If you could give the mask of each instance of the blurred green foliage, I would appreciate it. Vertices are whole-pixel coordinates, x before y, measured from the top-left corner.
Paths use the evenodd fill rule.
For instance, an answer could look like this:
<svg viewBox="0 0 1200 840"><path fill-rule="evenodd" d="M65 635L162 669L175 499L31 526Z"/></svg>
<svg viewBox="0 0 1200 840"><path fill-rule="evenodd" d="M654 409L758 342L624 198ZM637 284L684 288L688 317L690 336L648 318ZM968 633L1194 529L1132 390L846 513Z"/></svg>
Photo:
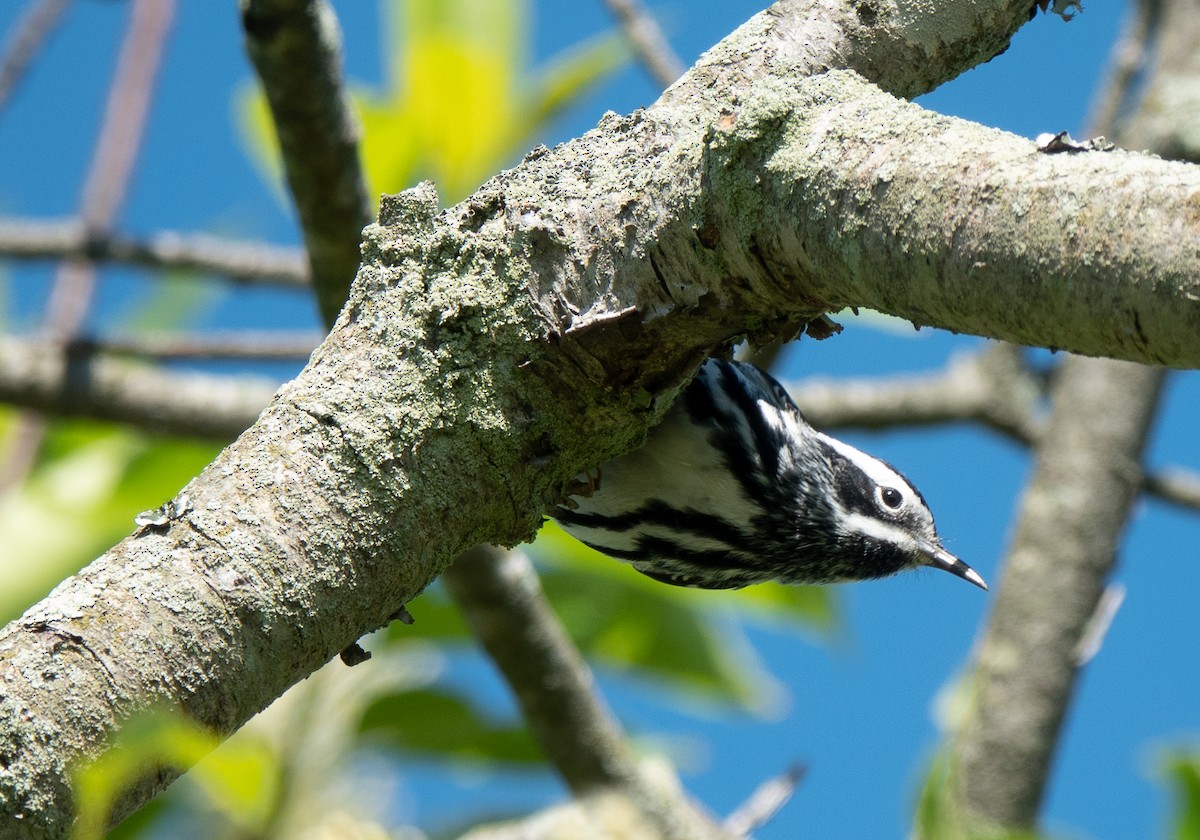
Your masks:
<svg viewBox="0 0 1200 840"><path fill-rule="evenodd" d="M531 138L552 118L629 57L622 40L609 34L576 45L537 69L527 67L529 12L526 0L384 0L381 4L385 61L383 90L352 84L351 97L362 126L361 156L370 195L398 192L425 178L435 181L443 202L457 202L525 148ZM246 88L238 99L244 135L254 160L272 183L279 185L281 169L273 126L264 97L257 88Z"/></svg>
<svg viewBox="0 0 1200 840"><path fill-rule="evenodd" d="M1172 750L1165 755L1160 763L1163 776L1172 789L1175 804L1173 822L1169 836L1173 840L1200 840L1200 751L1194 750Z"/></svg>

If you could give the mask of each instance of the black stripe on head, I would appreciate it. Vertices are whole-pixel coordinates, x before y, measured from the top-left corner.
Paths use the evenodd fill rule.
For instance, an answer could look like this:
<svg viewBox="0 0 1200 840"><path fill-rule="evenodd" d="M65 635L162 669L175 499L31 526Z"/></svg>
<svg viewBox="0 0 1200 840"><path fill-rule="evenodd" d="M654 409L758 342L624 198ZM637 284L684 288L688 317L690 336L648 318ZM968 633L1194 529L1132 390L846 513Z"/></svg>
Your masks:
<svg viewBox="0 0 1200 840"><path fill-rule="evenodd" d="M875 483L856 465L831 446L821 441L832 469L832 478L836 497L848 511L877 517L877 508L874 501Z"/></svg>
<svg viewBox="0 0 1200 840"><path fill-rule="evenodd" d="M768 423L766 416L758 404L759 397L772 393L773 380L751 366L723 363L721 371L721 381L730 397L737 405L744 416L765 477L769 480L778 474L780 444L780 432ZM761 386L752 391L755 386Z"/></svg>
<svg viewBox="0 0 1200 840"><path fill-rule="evenodd" d="M742 486L750 499L766 500L775 482L781 441L779 433L768 425L748 388L746 377L738 372L742 366L711 358L685 392L686 408L692 419L705 421L709 427L709 441L720 454L725 465ZM719 391L737 408L724 407L716 396ZM744 421L735 415L735 411L745 417Z"/></svg>

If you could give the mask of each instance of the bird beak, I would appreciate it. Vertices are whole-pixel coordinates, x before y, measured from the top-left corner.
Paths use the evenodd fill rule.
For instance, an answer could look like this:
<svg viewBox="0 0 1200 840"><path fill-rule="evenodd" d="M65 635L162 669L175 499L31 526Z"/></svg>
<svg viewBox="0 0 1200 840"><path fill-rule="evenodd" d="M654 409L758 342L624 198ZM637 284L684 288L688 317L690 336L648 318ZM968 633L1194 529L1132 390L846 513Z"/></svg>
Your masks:
<svg viewBox="0 0 1200 840"><path fill-rule="evenodd" d="M919 545L919 549L925 558L927 565L947 571L987 591L988 587L983 578L968 565L939 546L922 541Z"/></svg>

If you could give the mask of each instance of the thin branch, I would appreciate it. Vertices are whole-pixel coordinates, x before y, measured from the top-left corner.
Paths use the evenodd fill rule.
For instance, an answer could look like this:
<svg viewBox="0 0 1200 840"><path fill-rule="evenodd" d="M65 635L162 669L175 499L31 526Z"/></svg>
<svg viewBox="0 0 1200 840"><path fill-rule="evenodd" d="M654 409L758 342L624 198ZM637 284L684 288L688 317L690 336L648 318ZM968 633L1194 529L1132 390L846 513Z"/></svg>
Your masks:
<svg viewBox="0 0 1200 840"><path fill-rule="evenodd" d="M85 227L101 236L111 229L124 196L142 135L168 28L174 15L174 0L138 0L131 6L129 26L121 47L98 138L80 198L80 216ZM47 306L44 325L50 338L64 345L78 334L90 307L96 280L92 263L71 258L62 263L56 275ZM33 464L45 430L45 419L24 413L9 436L4 466L0 478L0 488L8 488L21 480Z"/></svg>
<svg viewBox="0 0 1200 840"><path fill-rule="evenodd" d="M1168 467L1162 471L1147 477L1145 488L1147 492L1163 500L1192 511L1200 510L1200 475L1178 467Z"/></svg>
<svg viewBox="0 0 1200 840"><path fill-rule="evenodd" d="M80 213L85 228L103 235L111 231L127 191L134 164L141 146L148 113L168 32L174 16L175 0L136 0L131 9L130 28L122 46L95 150L83 190Z"/></svg>
<svg viewBox="0 0 1200 840"><path fill-rule="evenodd" d="M335 13L326 0L240 0L247 50L257 71L274 119L287 180L302 228L319 308L325 323L332 323L345 301L360 262L359 246L361 230L370 222L371 204L359 164L358 127L342 85L341 35Z"/></svg>
<svg viewBox="0 0 1200 840"><path fill-rule="evenodd" d="M90 231L77 219L36 221L0 218L0 256L21 259L74 259L125 264L159 270L221 275L237 283L271 285L311 290L305 253L297 249L201 234L162 231L140 239Z"/></svg>
<svg viewBox="0 0 1200 840"><path fill-rule="evenodd" d="M658 822L664 838L721 837L722 833L688 804L685 798L642 771L618 724L598 696L588 667L545 600L532 565L523 554L482 545L461 555L442 576L475 634L508 681L536 740L575 794L586 795L602 788L614 788L640 804L646 817Z"/></svg>
<svg viewBox="0 0 1200 840"><path fill-rule="evenodd" d="M782 774L767 780L756 789L747 800L725 819L723 826L725 830L738 837L748 837L757 829L768 823L791 798L805 775L806 769L803 765L795 765Z"/></svg>
<svg viewBox="0 0 1200 840"><path fill-rule="evenodd" d="M76 351L68 356L55 344L0 338L0 400L58 417L85 417L129 424L151 431L228 441L250 426L268 403L278 384L257 376L222 377L186 372L170 372L148 365L87 355Z"/></svg>
<svg viewBox="0 0 1200 840"><path fill-rule="evenodd" d="M97 339L81 338L71 341L71 349L91 355L101 353L136 356L147 359L168 360L211 360L222 359L303 361L309 357L322 338L320 334L305 332L294 333L241 331L227 334L211 333L193 335L169 334L145 334L121 337L109 336Z"/></svg>
<svg viewBox="0 0 1200 840"><path fill-rule="evenodd" d="M6 105L37 53L47 41L71 0L37 0L31 4L22 18L14 26L0 57L0 110Z"/></svg>
<svg viewBox="0 0 1200 840"><path fill-rule="evenodd" d="M640 0L605 0L606 5L616 18L627 39L643 64L657 83L664 88L676 81L687 68L671 47L653 15L647 10Z"/></svg>
<svg viewBox="0 0 1200 840"><path fill-rule="evenodd" d="M1040 393L1039 384L1024 366L1020 349L1005 343L993 343L983 352L959 355L943 370L921 375L889 377L885 379L822 381L810 380L788 385L790 393L814 425L822 428L847 427L876 428L931 425L957 421L975 421L1025 444L1030 444L1038 438L1042 424L1037 410Z"/></svg>
<svg viewBox="0 0 1200 840"><path fill-rule="evenodd" d="M1161 0L1135 0L1127 14L1127 22L1123 25L1117 41L1112 47L1108 64L1108 79L1098 89L1089 108L1086 136L1105 135L1111 136L1118 132L1123 113L1135 105L1136 82L1140 75L1145 72L1161 16Z"/></svg>

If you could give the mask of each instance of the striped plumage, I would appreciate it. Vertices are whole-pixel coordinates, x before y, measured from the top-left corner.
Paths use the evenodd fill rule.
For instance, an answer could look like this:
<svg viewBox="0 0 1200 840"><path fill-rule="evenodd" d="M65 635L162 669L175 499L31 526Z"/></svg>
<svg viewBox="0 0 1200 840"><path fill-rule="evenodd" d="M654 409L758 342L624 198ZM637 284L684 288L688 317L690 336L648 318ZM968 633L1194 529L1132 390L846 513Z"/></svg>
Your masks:
<svg viewBox="0 0 1200 840"><path fill-rule="evenodd" d="M981 577L942 548L929 509L918 490L890 466L812 428L777 381L749 364L709 359L641 449L602 465L590 493L575 496L552 514L562 527L581 541L657 580L677 585L716 589L738 588L768 580L808 584L878 578L923 565L945 569L986 589Z"/></svg>

